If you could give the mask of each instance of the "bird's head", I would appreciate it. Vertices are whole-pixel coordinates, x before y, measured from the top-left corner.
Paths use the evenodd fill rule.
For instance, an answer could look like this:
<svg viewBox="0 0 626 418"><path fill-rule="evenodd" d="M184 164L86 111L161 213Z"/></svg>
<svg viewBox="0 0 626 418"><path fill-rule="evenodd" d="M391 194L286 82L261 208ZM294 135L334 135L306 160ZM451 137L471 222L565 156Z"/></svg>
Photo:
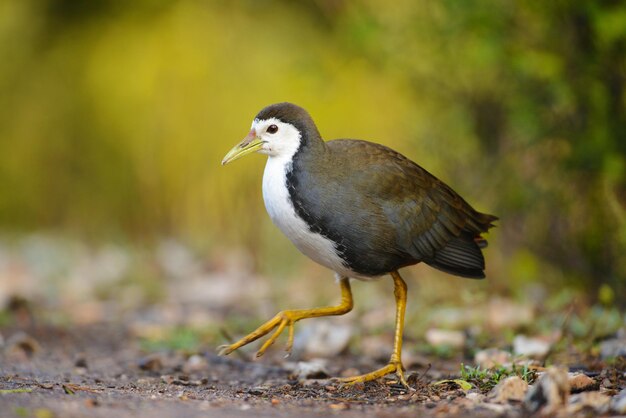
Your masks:
<svg viewBox="0 0 626 418"><path fill-rule="evenodd" d="M260 111L254 119L249 133L243 140L229 151L222 160L222 166L251 153L256 152L273 157L291 158L298 150L302 144L314 135L319 139L319 134L315 125L308 113L300 107L290 103L278 103L267 107Z"/></svg>

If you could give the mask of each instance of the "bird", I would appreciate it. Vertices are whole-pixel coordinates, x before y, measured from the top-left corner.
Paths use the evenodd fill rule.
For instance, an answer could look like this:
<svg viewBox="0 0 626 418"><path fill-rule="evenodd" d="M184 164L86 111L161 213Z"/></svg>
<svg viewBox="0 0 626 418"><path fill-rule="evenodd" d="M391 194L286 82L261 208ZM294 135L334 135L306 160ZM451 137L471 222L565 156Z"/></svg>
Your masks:
<svg viewBox="0 0 626 418"><path fill-rule="evenodd" d="M467 278L484 279L485 262L482 250L488 243L482 235L493 226L498 217L477 211L445 183L408 158L384 145L357 139L339 139L324 141L314 121L306 110L292 103L284 102L267 106L257 114L246 137L226 154L222 161L222 166L254 152L268 156L263 175L262 188L264 204L272 221L301 253L334 272L341 291L341 300L338 305L311 309L283 310L249 334L234 343L218 347L220 355L226 355L274 331L257 351L257 357L262 356L287 327L288 334L286 352L291 353L294 337L294 324L301 319L345 314L354 308L350 279L368 281L389 275L393 279L396 308L394 346L388 365L365 374L338 379L345 384L373 381L394 373L401 384L407 387L401 355L407 294L407 286L398 269L421 263L450 274Z"/></svg>

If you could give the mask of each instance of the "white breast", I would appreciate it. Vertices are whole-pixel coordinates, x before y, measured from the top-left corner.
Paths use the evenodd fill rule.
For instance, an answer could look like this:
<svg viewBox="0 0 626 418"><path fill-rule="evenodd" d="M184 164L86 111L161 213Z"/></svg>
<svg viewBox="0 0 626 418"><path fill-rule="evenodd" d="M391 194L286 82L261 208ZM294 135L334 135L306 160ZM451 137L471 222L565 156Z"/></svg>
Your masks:
<svg viewBox="0 0 626 418"><path fill-rule="evenodd" d="M355 273L346 267L343 261L336 253L333 241L319 234L311 232L307 224L297 216L289 195L287 187L286 174L291 165L290 159L277 157L269 157L265 168L263 180L263 196L266 209L273 222L291 241L301 252L316 262L344 276L351 277L358 277Z"/></svg>

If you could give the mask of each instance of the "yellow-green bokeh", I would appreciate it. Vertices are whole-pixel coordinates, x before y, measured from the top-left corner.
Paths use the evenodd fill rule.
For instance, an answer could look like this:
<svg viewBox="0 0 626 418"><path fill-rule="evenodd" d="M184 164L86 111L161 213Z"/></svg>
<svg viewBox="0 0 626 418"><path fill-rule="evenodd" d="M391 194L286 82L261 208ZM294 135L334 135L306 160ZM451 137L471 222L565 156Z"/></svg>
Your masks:
<svg viewBox="0 0 626 418"><path fill-rule="evenodd" d="M592 284L598 279L616 288L624 287L626 235L624 220L625 137L619 137L625 104L624 89L624 55L614 52L625 40L625 8L619 5L513 4L499 1L458 3L444 2L311 1L138 1L4 0L0 10L0 229L12 234L47 228L103 240L119 237L143 238L173 236L210 249L244 247L267 265L267 256L293 250L265 216L259 189L264 157L256 155L222 168L220 158L245 135L254 115L266 104L289 100L309 109L325 138L354 137L377 141L400 150L449 183L479 209L497 214L503 219L492 237L489 264L502 288L518 282L542 281L546 271L552 279Z"/></svg>

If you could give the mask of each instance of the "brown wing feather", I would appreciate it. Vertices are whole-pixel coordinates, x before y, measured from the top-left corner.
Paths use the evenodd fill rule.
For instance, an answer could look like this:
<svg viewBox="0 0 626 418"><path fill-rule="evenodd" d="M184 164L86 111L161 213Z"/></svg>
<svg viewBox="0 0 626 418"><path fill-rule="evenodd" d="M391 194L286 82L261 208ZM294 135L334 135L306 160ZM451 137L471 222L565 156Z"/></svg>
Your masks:
<svg viewBox="0 0 626 418"><path fill-rule="evenodd" d="M364 141L336 140L327 143L331 149L338 151L334 155L348 156L347 160L332 162L343 164L342 175L350 175L350 184L360 196L365 196L372 212L379 211L385 215L384 227L393 231L397 250L411 255L416 262L423 261L444 271L468 277L483 277L484 263L478 242L484 241L479 235L492 227L496 217L478 212L448 186L421 167L400 154L386 147Z"/></svg>

